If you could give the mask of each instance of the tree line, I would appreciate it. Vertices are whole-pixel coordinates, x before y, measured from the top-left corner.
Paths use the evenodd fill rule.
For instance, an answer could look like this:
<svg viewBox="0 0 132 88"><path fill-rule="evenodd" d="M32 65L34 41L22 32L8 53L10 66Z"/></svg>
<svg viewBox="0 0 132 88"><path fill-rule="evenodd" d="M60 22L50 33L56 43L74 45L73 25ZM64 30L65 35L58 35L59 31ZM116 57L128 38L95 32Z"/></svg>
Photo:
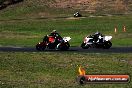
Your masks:
<svg viewBox="0 0 132 88"><path fill-rule="evenodd" d="M18 3L23 1L25 0L0 0L0 10L5 8L10 5Z"/></svg>

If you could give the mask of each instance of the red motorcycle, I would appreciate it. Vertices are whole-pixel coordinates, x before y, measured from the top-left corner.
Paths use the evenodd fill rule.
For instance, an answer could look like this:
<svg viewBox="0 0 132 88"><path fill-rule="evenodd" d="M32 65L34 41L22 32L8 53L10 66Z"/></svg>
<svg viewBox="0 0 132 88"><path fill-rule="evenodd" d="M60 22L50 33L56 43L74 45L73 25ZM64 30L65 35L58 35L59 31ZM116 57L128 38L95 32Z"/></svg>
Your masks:
<svg viewBox="0 0 132 88"><path fill-rule="evenodd" d="M70 46L69 42L71 38L69 37L59 38L52 36L45 36L43 40L43 42L39 42L36 46L36 49L40 51L43 50L47 49L46 48L50 49L63 50L68 50Z"/></svg>

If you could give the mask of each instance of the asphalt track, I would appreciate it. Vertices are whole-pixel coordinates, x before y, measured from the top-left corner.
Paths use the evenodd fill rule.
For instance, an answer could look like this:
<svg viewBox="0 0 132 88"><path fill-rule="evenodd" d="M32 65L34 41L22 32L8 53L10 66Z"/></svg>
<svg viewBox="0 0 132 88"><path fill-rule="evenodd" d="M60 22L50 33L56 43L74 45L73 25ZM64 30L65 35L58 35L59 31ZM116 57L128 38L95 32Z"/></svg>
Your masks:
<svg viewBox="0 0 132 88"><path fill-rule="evenodd" d="M70 47L70 49L66 51L62 51L56 50L52 49L54 50L48 49L43 50L45 51L38 51L34 48L36 47L0 47L0 52L79 52L94 53L132 53L132 47L112 47L109 49L97 49L95 48L83 49L80 47Z"/></svg>

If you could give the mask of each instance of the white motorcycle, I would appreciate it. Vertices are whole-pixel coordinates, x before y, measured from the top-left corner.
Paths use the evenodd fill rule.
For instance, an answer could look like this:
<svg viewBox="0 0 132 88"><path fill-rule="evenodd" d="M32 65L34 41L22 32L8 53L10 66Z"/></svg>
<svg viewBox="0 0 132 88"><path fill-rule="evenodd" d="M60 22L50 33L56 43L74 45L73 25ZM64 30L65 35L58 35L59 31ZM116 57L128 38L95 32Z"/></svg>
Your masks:
<svg viewBox="0 0 132 88"><path fill-rule="evenodd" d="M112 38L112 36L99 36L97 41L96 42L93 36L89 36L85 37L85 38L82 44L81 43L81 47L84 49L93 48L98 48L109 49L112 45L111 41L110 41Z"/></svg>

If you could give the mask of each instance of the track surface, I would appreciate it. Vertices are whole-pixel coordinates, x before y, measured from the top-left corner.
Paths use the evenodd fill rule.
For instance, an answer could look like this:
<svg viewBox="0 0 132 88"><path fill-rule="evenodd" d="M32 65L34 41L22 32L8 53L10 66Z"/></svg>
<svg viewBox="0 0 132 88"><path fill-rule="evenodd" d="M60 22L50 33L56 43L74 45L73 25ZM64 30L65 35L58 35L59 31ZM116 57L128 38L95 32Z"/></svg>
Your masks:
<svg viewBox="0 0 132 88"><path fill-rule="evenodd" d="M95 53L132 53L132 47L112 47L109 49L97 49L95 48L83 49L80 47L70 47L70 49L66 51L53 50L47 49L44 51L38 51L34 48L36 47L0 47L0 52L80 52Z"/></svg>

